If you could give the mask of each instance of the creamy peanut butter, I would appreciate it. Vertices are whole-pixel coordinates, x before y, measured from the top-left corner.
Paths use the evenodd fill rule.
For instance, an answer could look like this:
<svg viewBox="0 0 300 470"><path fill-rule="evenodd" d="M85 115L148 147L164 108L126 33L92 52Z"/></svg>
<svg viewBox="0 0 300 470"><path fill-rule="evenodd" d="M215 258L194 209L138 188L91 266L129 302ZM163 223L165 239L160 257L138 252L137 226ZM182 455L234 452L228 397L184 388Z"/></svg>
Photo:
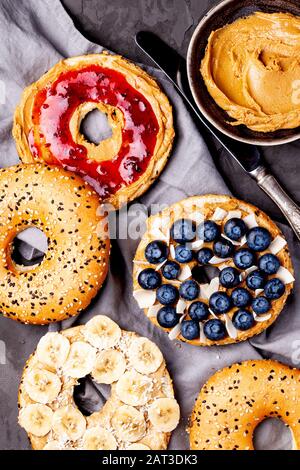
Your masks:
<svg viewBox="0 0 300 470"><path fill-rule="evenodd" d="M265 14L259 11L252 15L238 20L222 28L211 33L204 58L201 64L201 73L210 94L219 106L227 112L234 120L231 124L236 125L243 124L254 131L265 132L270 132L282 129L292 129L300 126L300 18L286 13Z"/></svg>

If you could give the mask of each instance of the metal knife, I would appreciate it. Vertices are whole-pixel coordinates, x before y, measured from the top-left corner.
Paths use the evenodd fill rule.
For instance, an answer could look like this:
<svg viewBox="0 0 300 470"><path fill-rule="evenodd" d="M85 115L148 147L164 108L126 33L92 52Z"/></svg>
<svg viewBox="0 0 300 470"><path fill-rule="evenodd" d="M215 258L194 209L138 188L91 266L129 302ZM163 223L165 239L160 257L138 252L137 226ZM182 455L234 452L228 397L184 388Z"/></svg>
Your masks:
<svg viewBox="0 0 300 470"><path fill-rule="evenodd" d="M299 240L300 240L300 209L266 167L260 151L258 147L238 142L224 135L212 126L200 112L191 93L188 82L185 59L157 36L150 32L142 31L136 34L135 40L137 44L165 74L175 87L192 113L197 117L201 125L213 135L227 151L240 165L257 183L271 199L275 202L289 222Z"/></svg>

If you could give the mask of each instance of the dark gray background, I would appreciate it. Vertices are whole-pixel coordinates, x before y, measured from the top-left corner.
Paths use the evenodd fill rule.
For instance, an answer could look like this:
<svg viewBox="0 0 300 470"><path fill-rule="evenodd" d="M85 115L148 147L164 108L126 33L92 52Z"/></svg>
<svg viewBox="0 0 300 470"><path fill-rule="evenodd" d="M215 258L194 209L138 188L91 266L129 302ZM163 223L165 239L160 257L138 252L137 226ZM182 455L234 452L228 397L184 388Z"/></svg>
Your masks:
<svg viewBox="0 0 300 470"><path fill-rule="evenodd" d="M186 55L190 39L202 15L218 2L217 0L63 0L62 2L80 30L89 39L132 60L153 65L134 42L134 35L141 30L148 30L156 33L171 46L184 56ZM211 139L206 137L207 142L219 168L234 195L258 205L269 213L275 220L283 221L280 211L262 192L257 186ZM296 158L300 150L300 142L269 148L264 151L266 158L274 173L287 188L296 201L300 203L300 186L299 182L300 158Z"/></svg>

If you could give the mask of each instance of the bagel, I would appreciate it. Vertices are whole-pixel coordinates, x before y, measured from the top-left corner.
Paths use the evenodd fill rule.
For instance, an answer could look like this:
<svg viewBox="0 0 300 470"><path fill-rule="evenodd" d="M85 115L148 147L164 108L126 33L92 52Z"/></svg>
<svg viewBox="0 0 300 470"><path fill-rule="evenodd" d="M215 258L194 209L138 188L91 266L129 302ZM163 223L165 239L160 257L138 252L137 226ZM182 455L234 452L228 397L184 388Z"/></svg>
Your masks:
<svg viewBox="0 0 300 470"><path fill-rule="evenodd" d="M293 287L294 280L292 263L286 241L279 229L267 215L253 205L228 196L208 195L191 197L175 204L148 219L146 232L143 236L135 255L133 273L133 294L139 305L151 321L168 332L170 339L178 339L199 346L223 345L242 341L260 333L273 323L282 310ZM246 250L248 259L253 260L246 269L238 268L235 259L243 254L240 250ZM218 273L209 282L205 279L207 266L218 268ZM233 233L234 240L225 235L224 229L228 232L231 226L240 231L242 236L238 237ZM211 226L212 233L204 236L198 233L203 229L204 219L207 226ZM184 240L180 239L182 219L188 232ZM248 247L253 247L253 243L259 243L262 231L264 247L254 245L256 252ZM258 264L263 265L264 270L272 268L274 273L269 274L257 268ZM146 258L146 249L152 251L155 255ZM262 257L268 253L272 254L270 266L269 257Z"/></svg>
<svg viewBox="0 0 300 470"><path fill-rule="evenodd" d="M23 163L42 162L49 164L60 165L79 174L90 183L104 200L117 208L144 193L161 172L171 152L174 135L172 109L166 96L160 89L156 81L140 68L122 57L105 53L69 58L58 63L35 83L25 89L20 103L15 113L13 132L19 155ZM96 145L87 141L80 131L81 122L88 113L96 108L106 114L112 129L112 136Z"/></svg>
<svg viewBox="0 0 300 470"><path fill-rule="evenodd" d="M45 324L65 319L74 316L87 307L100 288L107 274L110 245L105 229L103 216L96 215L99 204L98 196L92 188L78 176L57 167L38 164L20 165L0 170L0 306L2 315L21 322L35 324ZM41 263L30 268L18 265L12 258L13 242L16 236L29 227L40 229L48 238L48 249Z"/></svg>
<svg viewBox="0 0 300 470"><path fill-rule="evenodd" d="M213 375L203 387L197 400L192 414L190 428L190 446L192 450L254 450L253 441L253 433L258 424L268 418L279 418L290 428L293 438L295 451L300 449L300 404L298 399L300 392L300 371L271 360L257 360L235 364L220 371Z"/></svg>
<svg viewBox="0 0 300 470"><path fill-rule="evenodd" d="M100 315L92 318L85 326L74 327L59 333L47 333L40 341L25 367L19 390L19 423L27 432L34 450L71 449L100 450L130 449L159 450L167 448L171 432L179 422L179 407L175 399L172 383L162 354L157 346L147 338L143 338L132 332L121 330L118 325L106 316ZM101 410L86 417L78 409L73 397L74 387L79 380L90 374L97 383L111 384L111 394Z"/></svg>

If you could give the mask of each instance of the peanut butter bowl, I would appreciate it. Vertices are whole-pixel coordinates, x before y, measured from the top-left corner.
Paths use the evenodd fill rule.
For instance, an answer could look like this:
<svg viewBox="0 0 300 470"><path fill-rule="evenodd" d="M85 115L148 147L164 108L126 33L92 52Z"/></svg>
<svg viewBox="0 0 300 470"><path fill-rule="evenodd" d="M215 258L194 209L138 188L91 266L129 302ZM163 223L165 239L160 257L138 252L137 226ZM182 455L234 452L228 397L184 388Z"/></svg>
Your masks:
<svg viewBox="0 0 300 470"><path fill-rule="evenodd" d="M52 165L61 166L80 175L91 184L104 201L113 205L116 209L144 193L161 172L170 155L174 135L172 109L168 99L153 78L140 68L120 56L105 53L70 58L59 62L36 82L24 90L20 103L15 112L13 132L19 155L23 163L42 162ZM105 114L113 135L97 144L88 141L81 131L81 125L86 116L95 109Z"/></svg>
<svg viewBox="0 0 300 470"><path fill-rule="evenodd" d="M187 59L189 80L193 95L201 112L218 130L239 141L259 145L279 145L299 139L300 114L299 83L300 71L299 51L300 45L300 8L298 2L293 0L288 2L276 1L227 0L220 3L207 14L198 25L191 40Z"/></svg>

